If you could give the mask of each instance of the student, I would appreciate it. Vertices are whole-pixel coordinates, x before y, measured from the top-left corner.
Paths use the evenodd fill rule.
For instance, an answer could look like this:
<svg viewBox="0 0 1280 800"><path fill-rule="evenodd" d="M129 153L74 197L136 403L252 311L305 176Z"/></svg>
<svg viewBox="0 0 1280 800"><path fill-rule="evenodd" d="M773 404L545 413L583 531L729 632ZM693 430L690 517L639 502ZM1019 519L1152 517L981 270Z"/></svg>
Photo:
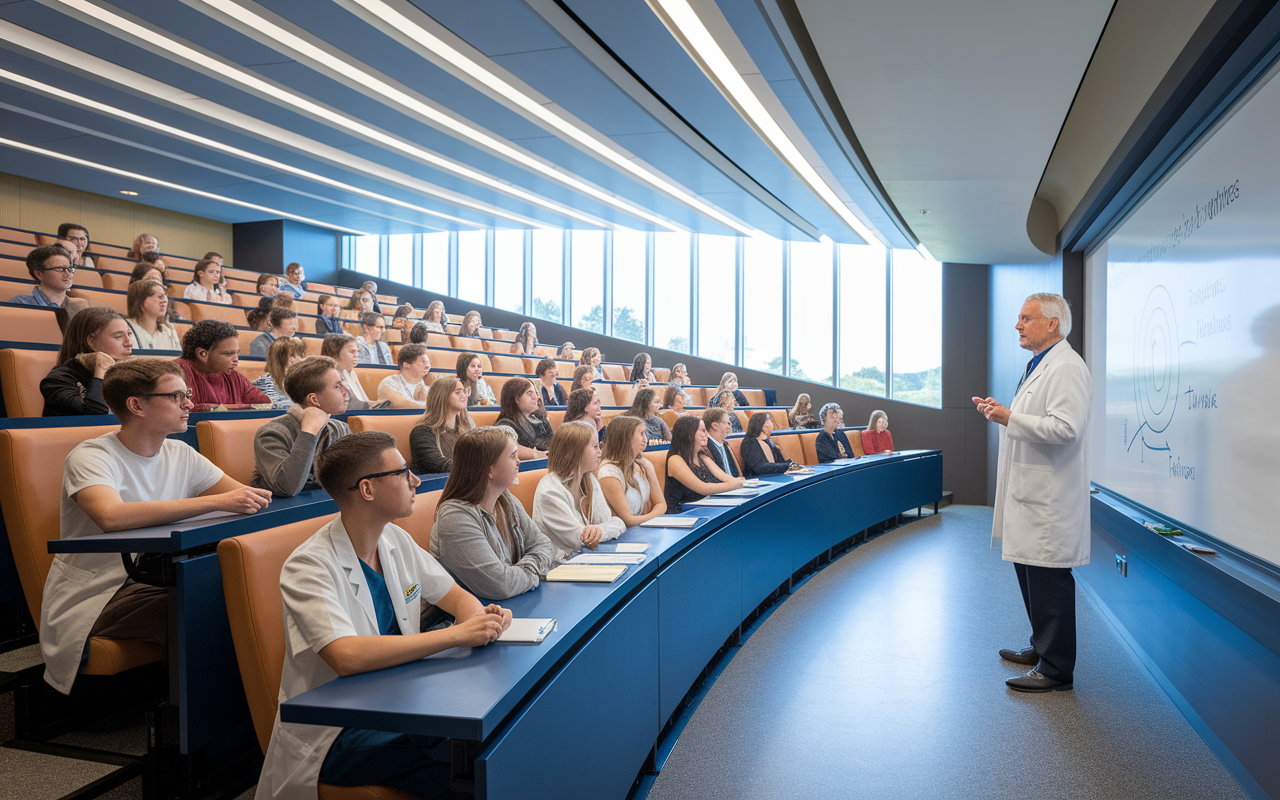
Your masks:
<svg viewBox="0 0 1280 800"><path fill-rule="evenodd" d="M203 256L201 260L207 260L216 262L219 267L224 267L224 259L222 255L214 251L209 251Z"/></svg>
<svg viewBox="0 0 1280 800"><path fill-rule="evenodd" d="M800 393L797 397L795 404L788 414L789 423L792 428L812 428L821 427L821 423L813 416L810 396L806 393Z"/></svg>
<svg viewBox="0 0 1280 800"><path fill-rule="evenodd" d="M293 365L307 357L307 349L305 343L299 339L290 337L275 340L267 351L265 372L250 383L270 398L273 409L288 409L294 404L284 390L286 374Z"/></svg>
<svg viewBox="0 0 1280 800"><path fill-rule="evenodd" d="M167 287L169 282L166 279L166 269L162 262L156 263L140 262L131 270L129 285L144 280L154 280Z"/></svg>
<svg viewBox="0 0 1280 800"><path fill-rule="evenodd" d="M393 521L411 515L419 482L405 464L389 433L370 431L347 436L332 445L319 459L318 479L337 505L340 514L290 554L281 571L280 586L287 634L280 694L281 702L340 677L408 663L455 647L481 647L497 639L510 623L510 612L496 605L485 606L454 583L438 563ZM389 785L417 796L442 796L450 790L450 752L447 738L281 722L277 714L256 797L315 797L318 783L342 786ZM433 605L456 620L452 626L427 630Z"/></svg>
<svg viewBox="0 0 1280 800"><path fill-rule="evenodd" d="M136 349L149 350L181 350L181 343L175 327L168 320L168 297L163 284L154 280L144 280L129 284L126 300L128 315L126 320Z"/></svg>
<svg viewBox="0 0 1280 800"><path fill-rule="evenodd" d="M733 477L741 477L742 473L732 453L725 440L731 429L729 419L732 415L724 409L713 407L704 411L702 417L708 436L708 452L721 470Z"/></svg>
<svg viewBox="0 0 1280 800"><path fill-rule="evenodd" d="M592 347L588 347L582 351L580 365L590 367L592 371L592 375L595 380L603 380L603 375L599 366L602 360L602 355L598 348Z"/></svg>
<svg viewBox="0 0 1280 800"><path fill-rule="evenodd" d="M546 459L553 432L534 386L528 379L512 377L503 385L499 416L496 425L510 428L516 432L520 460Z"/></svg>
<svg viewBox="0 0 1280 800"><path fill-rule="evenodd" d="M603 421L602 412L602 405L599 397L592 389L579 389L569 394L566 410L562 423L583 420L588 422L597 429L598 437L602 442L605 437L606 426Z"/></svg>
<svg viewBox="0 0 1280 800"><path fill-rule="evenodd" d="M570 394L582 389L593 391L593 385L595 378L595 369L588 365L579 365L574 371L570 389Z"/></svg>
<svg viewBox="0 0 1280 800"><path fill-rule="evenodd" d="M558 375L558 368L554 360L545 357L536 364L535 373L539 383L538 388L543 406L564 406L567 402L567 394L557 381Z"/></svg>
<svg viewBox="0 0 1280 800"><path fill-rule="evenodd" d="M359 341L359 363L390 365L394 363L389 347L382 339L386 329L385 318L379 314L368 312L361 319L361 325L362 337Z"/></svg>
<svg viewBox="0 0 1280 800"><path fill-rule="evenodd" d="M709 403L709 407L720 408L728 412L728 422L730 426L730 432L735 433L740 433L743 431L741 423L736 414L733 413L735 406L735 398L734 393L727 391L721 391L712 397Z"/></svg>
<svg viewBox="0 0 1280 800"><path fill-rule="evenodd" d="M414 311L413 305L406 303L399 306L394 313L392 325L394 329L402 331L409 327L412 320L411 315Z"/></svg>
<svg viewBox="0 0 1280 800"><path fill-rule="evenodd" d="M410 449L414 470L421 474L447 473L451 470L454 447L458 437L475 426L467 410L467 388L454 376L446 376L436 378L427 394L425 412L410 431Z"/></svg>
<svg viewBox="0 0 1280 800"><path fill-rule="evenodd" d="M249 353L250 357L265 358L269 348L276 339L293 337L296 333L298 324L296 312L282 308L273 308L269 315L270 328L251 342Z"/></svg>
<svg viewBox="0 0 1280 800"><path fill-rule="evenodd" d="M867 429L861 432L861 437L864 453L868 455L880 453L893 452L894 448L892 436L888 429L887 414L882 410L874 410L870 416Z"/></svg>
<svg viewBox="0 0 1280 800"><path fill-rule="evenodd" d="M286 292L287 293L277 293L273 298L263 298L263 300L270 300L269 308L279 308L291 310L295 310L294 307L295 300L294 296Z"/></svg>
<svg viewBox="0 0 1280 800"><path fill-rule="evenodd" d="M72 223L61 223L58 228L57 237L58 243L70 251L71 265L81 269L95 270L95 265L87 250L89 243L89 234L86 228L80 225Z"/></svg>
<svg viewBox="0 0 1280 800"><path fill-rule="evenodd" d="M158 358L137 358L114 365L104 377L104 401L120 421L120 429L79 444L66 458L60 505L60 537L67 539L164 524L211 512L255 513L269 505L269 492L244 486L227 476L190 446L168 436L186 431L192 404L181 370L174 362ZM118 553L77 553L55 555L44 588L39 629L47 682L61 693L69 693L78 673L89 637L148 640L163 645L167 629L167 589L130 581Z"/></svg>
<svg viewBox="0 0 1280 800"><path fill-rule="evenodd" d="M442 300L431 301L427 308L422 322L426 327L427 331L437 333L445 333L445 308Z"/></svg>
<svg viewBox="0 0 1280 800"><path fill-rule="evenodd" d="M479 338L482 324L481 316L478 311L472 310L465 314L461 324L460 331L458 335L464 337Z"/></svg>
<svg viewBox="0 0 1280 800"><path fill-rule="evenodd" d="M463 353L456 358L456 376L467 385L469 393L468 405L475 406L483 405L487 406L499 404L492 390L483 379L483 366L478 355L473 353Z"/></svg>
<svg viewBox="0 0 1280 800"><path fill-rule="evenodd" d="M705 425L700 417L684 416L676 421L666 463L666 477L664 489L664 496L669 512L677 513L683 510L683 503L699 500L709 495L740 488L744 483L743 479L729 476L718 467L706 449L708 437Z"/></svg>
<svg viewBox="0 0 1280 800"><path fill-rule="evenodd" d="M273 298L279 293L280 281L278 276L266 273L261 273L257 279L255 289L258 295L262 297Z"/></svg>
<svg viewBox="0 0 1280 800"><path fill-rule="evenodd" d="M374 297L362 289L356 289L349 298L347 304L341 313L342 316L347 318L362 319L365 314L375 313L374 308L376 304Z"/></svg>
<svg viewBox="0 0 1280 800"><path fill-rule="evenodd" d="M70 303L67 294L74 284L75 267L71 265L70 258L62 247L55 245L36 247L27 254L26 266L30 275L37 282L31 293L12 296L7 302L17 304L66 309L70 311L74 304Z"/></svg>
<svg viewBox="0 0 1280 800"><path fill-rule="evenodd" d="M341 334L345 333L340 317L340 304L339 299L331 295L321 295L317 302L317 312L318 316L315 326L315 331L318 335Z"/></svg>
<svg viewBox="0 0 1280 800"><path fill-rule="evenodd" d="M671 369L669 377L669 383L682 386L692 385L692 382L688 375L687 366L681 362L677 362Z"/></svg>
<svg viewBox="0 0 1280 800"><path fill-rule="evenodd" d="M652 359L650 355L646 353L640 353L635 358L630 371L629 380L634 383L640 381L644 381L646 385L653 384L658 382L652 372Z"/></svg>
<svg viewBox="0 0 1280 800"><path fill-rule="evenodd" d="M574 344L570 341L566 341L559 349L557 357L563 360L572 360L574 357Z"/></svg>
<svg viewBox="0 0 1280 800"><path fill-rule="evenodd" d="M537 329L533 322L523 322L520 327L516 338L510 351L514 354L524 356L532 356L536 355L536 348L538 344Z"/></svg>
<svg viewBox="0 0 1280 800"><path fill-rule="evenodd" d="M266 332L270 327L270 313L274 308L274 304L270 298L261 298L258 307L246 311L246 320L249 328L260 332Z"/></svg>
<svg viewBox="0 0 1280 800"><path fill-rule="evenodd" d="M671 440L672 431L667 424L658 414L661 409L661 402L655 389L644 388L637 391L630 408L623 415L636 417L644 421L650 442L666 442Z"/></svg>
<svg viewBox="0 0 1280 800"><path fill-rule="evenodd" d="M184 299L221 304L231 304L229 293L224 290L221 284L221 267L215 262L203 260L195 264L192 282L187 285L183 293Z"/></svg>
<svg viewBox="0 0 1280 800"><path fill-rule="evenodd" d="M557 562L563 562L580 549L597 549L600 542L613 540L626 531L626 523L612 513L594 473L601 459L601 446L592 426L584 421L561 424L552 437L548 457L548 473L538 482L533 503L532 518L535 524L555 545Z"/></svg>
<svg viewBox="0 0 1280 800"><path fill-rule="evenodd" d="M329 334L322 341L321 354L335 360L349 395L349 409L354 410L362 410L370 407L369 399L355 371L359 363L359 350L357 340L348 334Z"/></svg>
<svg viewBox="0 0 1280 800"><path fill-rule="evenodd" d="M41 382L39 387L44 399L43 416L102 415L110 413L102 394L104 376L112 365L131 356L132 342L128 325L117 311L101 306L88 308L75 315L68 324L55 366Z"/></svg>
<svg viewBox="0 0 1280 800"><path fill-rule="evenodd" d="M672 384L667 386L663 393L662 400L662 404L663 410L670 410L678 414L690 413L685 411L685 407L689 397L680 386Z"/></svg>
<svg viewBox="0 0 1280 800"><path fill-rule="evenodd" d="M772 419L768 413L757 413L749 418L745 436L740 449L743 465L743 475L748 476L779 474L801 467L785 457L778 446L769 438L775 426Z"/></svg>
<svg viewBox="0 0 1280 800"><path fill-rule="evenodd" d="M826 463L839 459L857 457L843 431L837 430L843 423L843 413L839 405L835 403L827 403L821 409L819 415L822 424L822 428L817 435L815 442L816 453L819 463Z"/></svg>
<svg viewBox="0 0 1280 800"><path fill-rule="evenodd" d="M144 255L151 253L158 255L158 240L154 235L147 233L141 233L134 240L131 248L127 253L127 257L136 260L143 260Z"/></svg>
<svg viewBox="0 0 1280 800"><path fill-rule="evenodd" d="M288 293L296 299L301 299L306 291L304 267L296 262L288 264L285 270L285 280L279 283L279 291Z"/></svg>
<svg viewBox="0 0 1280 800"><path fill-rule="evenodd" d="M184 335L182 342L182 356L174 361L183 370L187 385L193 391L193 400L198 410L206 410L223 405L267 404L271 401L264 393L252 386L246 377L237 370L239 354L239 339L235 327L229 323L217 320L203 320L193 324Z"/></svg>
<svg viewBox="0 0 1280 800"><path fill-rule="evenodd" d="M285 414L276 417L259 428L254 439L254 475L250 485L269 490L274 496L293 497L305 490L316 488L315 463L321 454L351 431L346 423L332 417L347 411L348 395L335 361L323 356L308 356L295 363L284 378L284 385L293 403Z"/></svg>
<svg viewBox="0 0 1280 800"><path fill-rule="evenodd" d="M519 481L519 460L515 432L507 427L480 427L462 434L455 443L453 465L439 501L430 541L431 552L458 582L483 598L506 599L537 588L541 579L554 565L554 547L508 489Z"/></svg>
<svg viewBox="0 0 1280 800"><path fill-rule="evenodd" d="M387 376L380 381L377 392L378 400L388 402L391 408L425 408L425 402L428 390L424 380L431 367L425 346L418 344L407 344L400 347L396 357L399 372Z"/></svg>
<svg viewBox="0 0 1280 800"><path fill-rule="evenodd" d="M379 314L384 314L377 297L377 283L369 279L362 284L361 288L368 296L371 306L370 310Z"/></svg>
<svg viewBox="0 0 1280 800"><path fill-rule="evenodd" d="M739 389L738 379L735 373L731 372L727 372L722 375L720 383L717 389L717 394L721 392L731 392L735 403L740 406L746 406L750 404L745 396Z"/></svg>
<svg viewBox="0 0 1280 800"><path fill-rule="evenodd" d="M644 454L648 442L643 421L633 417L619 417L610 424L603 443L602 463L597 472L602 492L611 510L629 528L665 513L667 507L654 465Z"/></svg>

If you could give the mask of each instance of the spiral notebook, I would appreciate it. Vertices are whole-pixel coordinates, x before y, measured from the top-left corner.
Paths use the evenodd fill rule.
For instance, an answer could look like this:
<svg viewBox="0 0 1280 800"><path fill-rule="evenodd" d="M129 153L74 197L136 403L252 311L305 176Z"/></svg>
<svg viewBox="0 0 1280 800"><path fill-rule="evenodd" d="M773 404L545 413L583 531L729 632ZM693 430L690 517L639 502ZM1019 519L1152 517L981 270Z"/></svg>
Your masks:
<svg viewBox="0 0 1280 800"><path fill-rule="evenodd" d="M622 565L606 565L566 564L553 569L547 573L546 580L550 582L588 582L611 583L627 571L628 566Z"/></svg>
<svg viewBox="0 0 1280 800"><path fill-rule="evenodd" d="M538 644L542 642L546 636L555 630L558 621L551 618L518 618L512 620L510 625L496 641L504 643Z"/></svg>

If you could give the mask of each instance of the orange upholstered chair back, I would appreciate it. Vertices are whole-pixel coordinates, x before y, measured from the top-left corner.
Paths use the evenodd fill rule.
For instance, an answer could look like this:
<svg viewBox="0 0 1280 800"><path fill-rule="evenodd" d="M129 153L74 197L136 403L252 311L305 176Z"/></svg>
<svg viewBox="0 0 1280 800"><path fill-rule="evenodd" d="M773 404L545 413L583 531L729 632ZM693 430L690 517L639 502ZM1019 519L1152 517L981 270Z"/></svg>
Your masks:
<svg viewBox="0 0 1280 800"><path fill-rule="evenodd" d="M521 375L527 374L525 367L525 360L520 357L512 355L505 355L494 353L490 358L494 372Z"/></svg>
<svg viewBox="0 0 1280 800"><path fill-rule="evenodd" d="M407 463L412 464L412 457L409 440L413 426L419 421L421 415L413 413L399 415L351 415L346 419L353 433L373 430L384 431L391 434L395 438L397 447Z"/></svg>
<svg viewBox="0 0 1280 800"><path fill-rule="evenodd" d="M657 479L660 485L665 485L666 467L666 462L668 454L668 449L660 450L647 450L644 455L654 466Z"/></svg>
<svg viewBox="0 0 1280 800"><path fill-rule="evenodd" d="M816 461L806 461L805 454L800 438L800 434L793 435L780 435L771 437L774 442L779 448L787 459L799 464L809 464L816 463Z"/></svg>
<svg viewBox="0 0 1280 800"><path fill-rule="evenodd" d="M247 485L253 478L255 462L253 444L256 433L262 426L271 421L271 417L199 421L196 426L199 449L202 454L233 479Z"/></svg>
<svg viewBox="0 0 1280 800"><path fill-rule="evenodd" d="M61 345L63 339L61 326L58 321L59 313L52 309L11 305L0 307L0 330L6 331L6 337L20 341L36 343ZM31 292L29 287L25 292Z"/></svg>
<svg viewBox="0 0 1280 800"><path fill-rule="evenodd" d="M408 517L396 520L395 524L402 528L413 537L420 547L429 550L431 532L442 489L429 492L420 492L416 495L412 514Z"/></svg>
<svg viewBox="0 0 1280 800"><path fill-rule="evenodd" d="M744 437L738 436L726 438L726 443L740 468L742 468L743 462L741 452L742 443Z"/></svg>
<svg viewBox="0 0 1280 800"><path fill-rule="evenodd" d="M739 389L746 398L749 406L762 406L766 405L766 399L764 389Z"/></svg>
<svg viewBox="0 0 1280 800"><path fill-rule="evenodd" d="M499 410L477 410L471 409L469 412L475 426L479 427L495 425L499 415Z"/></svg>
<svg viewBox="0 0 1280 800"><path fill-rule="evenodd" d="M804 458L803 463L810 465L817 464L818 460L816 452L816 440L818 433L817 431L806 432L798 435L800 441Z"/></svg>
<svg viewBox="0 0 1280 800"><path fill-rule="evenodd" d="M629 376L630 368L619 364L601 364L600 368L605 380L614 381L629 381Z"/></svg>
<svg viewBox="0 0 1280 800"><path fill-rule="evenodd" d="M857 430L846 430L845 433L849 441L855 457L864 457L866 454L862 441L861 431Z"/></svg>
<svg viewBox="0 0 1280 800"><path fill-rule="evenodd" d="M527 513L532 514L532 507L538 481L549 472L546 468L519 472L519 483L510 487L511 494L517 498L524 507Z"/></svg>
<svg viewBox="0 0 1280 800"><path fill-rule="evenodd" d="M37 417L43 414L44 399L39 387L40 382L55 365L58 352L53 350L0 349L0 384L2 388L6 412L9 417Z"/></svg>
<svg viewBox="0 0 1280 800"><path fill-rule="evenodd" d="M269 743L277 707L285 650L285 635L280 579L283 564L296 548L337 515L329 515L223 540L217 547L225 598L234 646L256 733L264 754Z"/></svg>

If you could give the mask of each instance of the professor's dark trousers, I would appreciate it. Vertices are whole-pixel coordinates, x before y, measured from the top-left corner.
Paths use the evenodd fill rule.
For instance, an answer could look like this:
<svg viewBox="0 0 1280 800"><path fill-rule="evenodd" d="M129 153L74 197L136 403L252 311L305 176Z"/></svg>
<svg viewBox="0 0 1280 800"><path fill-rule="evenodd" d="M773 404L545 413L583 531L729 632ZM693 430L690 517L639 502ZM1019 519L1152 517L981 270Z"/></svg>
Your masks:
<svg viewBox="0 0 1280 800"><path fill-rule="evenodd" d="M1036 669L1051 680L1072 683L1077 651L1074 577L1070 568L1057 568L1033 566L1014 563L1022 595L1032 630L1030 643L1041 659Z"/></svg>

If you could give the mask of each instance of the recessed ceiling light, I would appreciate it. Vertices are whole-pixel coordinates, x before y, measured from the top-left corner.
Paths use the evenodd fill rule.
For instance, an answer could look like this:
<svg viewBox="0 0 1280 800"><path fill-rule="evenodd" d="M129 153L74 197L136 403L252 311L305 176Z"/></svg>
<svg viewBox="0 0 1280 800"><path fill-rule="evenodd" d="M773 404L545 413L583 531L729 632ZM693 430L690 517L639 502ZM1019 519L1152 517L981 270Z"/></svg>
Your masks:
<svg viewBox="0 0 1280 800"><path fill-rule="evenodd" d="M128 196L138 196L139 193L135 191L125 190L119 190L120 194Z"/></svg>

